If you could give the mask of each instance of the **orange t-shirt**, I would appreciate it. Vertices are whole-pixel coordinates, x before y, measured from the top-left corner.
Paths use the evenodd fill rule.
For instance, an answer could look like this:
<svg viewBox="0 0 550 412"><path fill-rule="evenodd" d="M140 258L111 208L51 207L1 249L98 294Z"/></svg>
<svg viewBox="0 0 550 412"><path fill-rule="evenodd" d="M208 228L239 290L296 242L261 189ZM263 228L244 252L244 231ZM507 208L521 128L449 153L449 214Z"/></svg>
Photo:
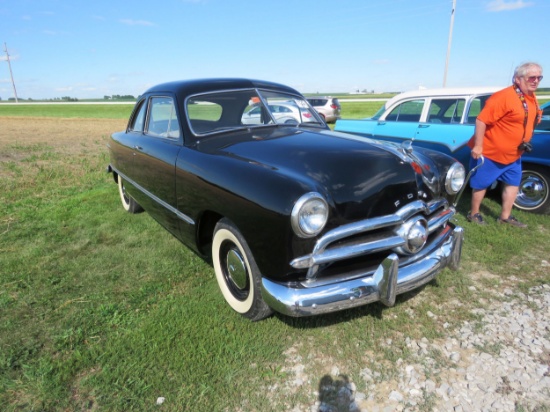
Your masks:
<svg viewBox="0 0 550 412"><path fill-rule="evenodd" d="M528 118L524 129L525 110L523 104L515 90L514 86L510 86L493 94L487 101L484 107L477 118L487 125L483 141L483 155L488 158L498 163L505 164L511 164L522 156L518 148L522 141L525 134L525 142L530 141L533 133L535 119L539 108L535 96L524 96L528 106ZM473 146L473 138L469 143L471 149Z"/></svg>

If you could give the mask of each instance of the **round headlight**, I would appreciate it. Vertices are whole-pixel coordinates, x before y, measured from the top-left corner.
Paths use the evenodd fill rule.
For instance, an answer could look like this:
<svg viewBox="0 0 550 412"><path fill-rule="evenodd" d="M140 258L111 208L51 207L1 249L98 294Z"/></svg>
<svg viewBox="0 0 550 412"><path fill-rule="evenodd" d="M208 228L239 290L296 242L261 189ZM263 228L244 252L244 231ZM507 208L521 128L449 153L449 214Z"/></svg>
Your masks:
<svg viewBox="0 0 550 412"><path fill-rule="evenodd" d="M447 193L452 195L458 193L464 184L465 180L465 175L466 175L464 167L460 163L456 162L449 169L447 173L445 182L445 186Z"/></svg>
<svg viewBox="0 0 550 412"><path fill-rule="evenodd" d="M292 227L297 236L305 238L312 237L318 234L324 227L328 219L328 204L320 194L311 192L306 194L299 198L293 208L291 216L291 221Z"/></svg>

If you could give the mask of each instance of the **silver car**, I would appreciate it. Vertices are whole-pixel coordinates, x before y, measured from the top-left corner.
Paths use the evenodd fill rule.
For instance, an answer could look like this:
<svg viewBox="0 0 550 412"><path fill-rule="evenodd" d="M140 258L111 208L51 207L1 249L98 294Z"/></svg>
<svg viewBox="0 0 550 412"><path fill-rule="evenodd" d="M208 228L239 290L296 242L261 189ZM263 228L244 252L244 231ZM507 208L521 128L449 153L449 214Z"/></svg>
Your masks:
<svg viewBox="0 0 550 412"><path fill-rule="evenodd" d="M271 114L278 124L295 124L315 122L320 122L311 112L308 107L300 107L297 102L269 102L268 107ZM265 124L265 119L262 121L262 105L253 104L249 109L245 111L241 119L242 123L246 125ZM301 106L306 106L304 101Z"/></svg>
<svg viewBox="0 0 550 412"><path fill-rule="evenodd" d="M341 117L341 106L337 98L325 97L317 97L313 98L307 98L308 101L320 115L324 118L325 122L329 123L333 123Z"/></svg>

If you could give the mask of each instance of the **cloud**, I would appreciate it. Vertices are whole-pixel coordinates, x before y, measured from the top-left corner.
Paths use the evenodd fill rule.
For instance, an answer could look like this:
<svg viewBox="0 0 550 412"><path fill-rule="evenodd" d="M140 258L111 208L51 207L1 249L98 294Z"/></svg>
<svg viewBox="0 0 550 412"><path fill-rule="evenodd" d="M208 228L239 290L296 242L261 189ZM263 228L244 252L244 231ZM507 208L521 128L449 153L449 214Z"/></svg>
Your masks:
<svg viewBox="0 0 550 412"><path fill-rule="evenodd" d="M487 10L490 12L494 12L507 11L521 9L527 7L533 6L535 2L531 2L522 0L493 0L487 4Z"/></svg>
<svg viewBox="0 0 550 412"><path fill-rule="evenodd" d="M155 24L151 22L143 20L123 19L121 19L120 22L127 25L134 26L155 26Z"/></svg>

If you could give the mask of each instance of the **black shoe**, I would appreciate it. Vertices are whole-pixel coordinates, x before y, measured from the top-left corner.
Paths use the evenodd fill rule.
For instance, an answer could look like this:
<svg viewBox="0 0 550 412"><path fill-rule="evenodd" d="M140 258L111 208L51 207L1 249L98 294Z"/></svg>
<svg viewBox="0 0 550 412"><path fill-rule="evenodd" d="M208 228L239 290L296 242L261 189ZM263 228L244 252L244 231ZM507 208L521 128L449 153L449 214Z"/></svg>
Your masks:
<svg viewBox="0 0 550 412"><path fill-rule="evenodd" d="M510 215L508 219L505 219L497 218L497 222L501 224L507 224L515 227L522 228L527 228L528 225L520 222L514 217Z"/></svg>
<svg viewBox="0 0 550 412"><path fill-rule="evenodd" d="M468 213L467 218L468 221L482 226L487 225L487 224L483 217L480 213L477 213L473 215L470 214L472 213Z"/></svg>

